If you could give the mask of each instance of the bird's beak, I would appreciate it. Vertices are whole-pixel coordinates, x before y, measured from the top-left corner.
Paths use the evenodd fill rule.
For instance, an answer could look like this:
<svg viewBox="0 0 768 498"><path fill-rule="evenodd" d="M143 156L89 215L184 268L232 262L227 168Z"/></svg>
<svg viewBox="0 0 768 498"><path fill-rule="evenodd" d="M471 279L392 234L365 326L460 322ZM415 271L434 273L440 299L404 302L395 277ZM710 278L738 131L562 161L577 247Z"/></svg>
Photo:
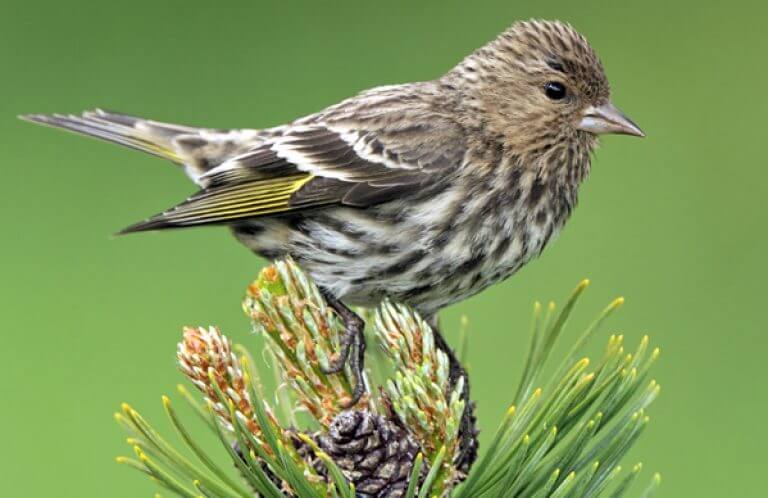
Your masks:
<svg viewBox="0 0 768 498"><path fill-rule="evenodd" d="M590 106L585 110L577 127L580 130L599 135L602 134L622 134L640 137L645 137L644 132L630 119L611 103L609 102L599 106Z"/></svg>

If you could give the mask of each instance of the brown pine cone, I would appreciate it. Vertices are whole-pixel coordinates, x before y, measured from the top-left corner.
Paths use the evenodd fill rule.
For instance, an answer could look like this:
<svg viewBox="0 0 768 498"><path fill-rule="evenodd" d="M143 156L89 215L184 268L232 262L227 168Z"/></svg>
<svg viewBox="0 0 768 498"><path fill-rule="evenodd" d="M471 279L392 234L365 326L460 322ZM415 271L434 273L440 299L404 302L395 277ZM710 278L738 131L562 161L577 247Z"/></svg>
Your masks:
<svg viewBox="0 0 768 498"><path fill-rule="evenodd" d="M405 495L408 486L414 460L419 450L417 443L404 429L384 417L365 411L350 411L341 412L332 422L326 434L316 433L310 436L333 460L355 486L357 498L399 498ZM324 464L315 456L310 447L295 436L293 442L299 456L309 463L323 476L327 476L327 470ZM265 464L263 468L268 476L283 492L287 496L296 496L285 489L283 482ZM235 442L233 447L242 460L242 451Z"/></svg>
<svg viewBox="0 0 768 498"><path fill-rule="evenodd" d="M386 418L366 411L343 411L333 420L327 433L317 437L318 444L335 462L353 483L360 498L397 498L405 495L414 460L419 450L418 444L405 430Z"/></svg>

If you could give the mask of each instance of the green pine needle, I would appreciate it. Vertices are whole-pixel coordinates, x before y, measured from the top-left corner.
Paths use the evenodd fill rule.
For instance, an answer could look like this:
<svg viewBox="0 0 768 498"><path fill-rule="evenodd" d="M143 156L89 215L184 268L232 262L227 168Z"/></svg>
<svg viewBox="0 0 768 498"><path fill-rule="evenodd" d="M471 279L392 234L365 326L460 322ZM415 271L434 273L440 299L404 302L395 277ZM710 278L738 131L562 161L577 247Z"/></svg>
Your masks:
<svg viewBox="0 0 768 498"><path fill-rule="evenodd" d="M576 287L559 313L554 304L534 306L530 346L514 400L486 450L467 476L460 476L453 463L464 404L459 395L463 387L449 385L447 357L436 348L432 330L411 308L388 302L383 303L367 321L383 354L372 354L369 367L384 384L386 399L380 397L374 388L359 408L395 414L422 448L411 468L406 498L423 498L448 495L458 498L593 498L650 497L660 485L660 474L654 474L646 486L633 492L643 466L638 463L625 472L620 464L650 422L647 411L660 392L660 386L648 376L660 353L645 335L633 353L626 353L624 336L611 336L601 358L596 363L578 355L625 300L618 298L608 305L574 342L547 382L540 379L555 344L564 334L570 317L589 282L585 280ZM268 339L259 343L273 359L280 384L291 387L274 397L276 411L266 403L257 365L243 346L232 346L213 330L188 337L186 362L203 361L209 371L202 373L189 363L183 369L205 396L203 404L183 386L177 387L180 397L219 440L230 459L222 461L198 441L168 397L163 397L164 409L181 443L181 448L162 437L138 412L126 404L114 418L127 433L137 458L118 457L117 462L147 475L171 494L184 497L242 498L256 496L279 498L290 494L308 498L353 498L357 495L344 470L319 446L313 436L297 427L296 409L306 408L322 428L339 411L350 388L348 373L325 375L322 367L338 349L342 326L325 304L317 288L293 261L287 260L266 269L249 290L245 305L256 331ZM467 359L467 318L462 318L460 357ZM201 353L197 348L212 348Z"/></svg>

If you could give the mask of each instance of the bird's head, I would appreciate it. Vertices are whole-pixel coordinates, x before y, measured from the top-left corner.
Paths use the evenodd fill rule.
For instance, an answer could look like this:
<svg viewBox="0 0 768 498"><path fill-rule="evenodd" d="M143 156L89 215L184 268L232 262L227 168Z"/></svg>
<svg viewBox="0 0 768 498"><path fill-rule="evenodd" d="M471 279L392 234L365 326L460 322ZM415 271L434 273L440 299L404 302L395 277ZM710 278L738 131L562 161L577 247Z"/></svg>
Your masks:
<svg viewBox="0 0 768 498"><path fill-rule="evenodd" d="M485 127L493 134L503 138L506 146L519 153L550 150L554 146L571 144L584 145L586 149L592 149L598 135L610 133L645 136L639 127L613 105L610 99L610 87L601 62L588 41L570 25L555 21L535 21L517 22L493 41L468 57L447 76L466 82L464 86L474 107L479 109Z"/></svg>

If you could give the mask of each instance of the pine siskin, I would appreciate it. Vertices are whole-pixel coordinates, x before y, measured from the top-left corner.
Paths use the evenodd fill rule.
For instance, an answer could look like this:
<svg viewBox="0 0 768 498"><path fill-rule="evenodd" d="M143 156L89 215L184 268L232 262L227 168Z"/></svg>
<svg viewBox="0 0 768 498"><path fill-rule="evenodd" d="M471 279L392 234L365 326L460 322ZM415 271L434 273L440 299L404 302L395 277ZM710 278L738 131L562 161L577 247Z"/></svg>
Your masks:
<svg viewBox="0 0 768 498"><path fill-rule="evenodd" d="M644 134L612 104L602 64L586 40L570 26L556 21L520 21L437 80L374 88L317 113L276 128L217 130L168 124L101 110L88 111L80 115L27 115L24 119L89 135L163 157L181 165L200 190L179 205L125 229L122 233L213 224L227 225L244 245L266 258L291 256L302 265L322 288L328 300L349 325L343 353L330 369L338 372L349 360L358 377L357 396L364 391L360 374L363 358L362 321L341 303L370 306L386 296L414 307L425 317L434 317L437 311L511 275L539 253L560 230L576 205L578 189L590 170L590 156L601 133Z"/></svg>

